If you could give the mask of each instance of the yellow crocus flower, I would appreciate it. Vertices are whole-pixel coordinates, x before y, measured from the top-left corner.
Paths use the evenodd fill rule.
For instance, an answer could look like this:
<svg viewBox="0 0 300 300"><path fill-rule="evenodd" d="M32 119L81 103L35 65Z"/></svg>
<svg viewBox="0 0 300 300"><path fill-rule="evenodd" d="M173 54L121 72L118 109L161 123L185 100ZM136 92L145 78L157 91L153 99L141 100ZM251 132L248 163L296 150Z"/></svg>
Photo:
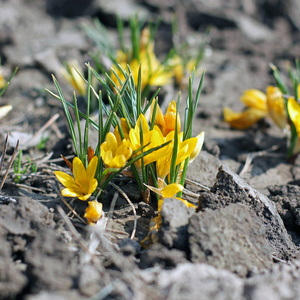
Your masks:
<svg viewBox="0 0 300 300"><path fill-rule="evenodd" d="M106 168L114 168L118 169L124 166L132 154L132 149L130 146L130 142L124 138L119 144L116 137L113 133L109 132L108 132L106 136L105 142L102 143L100 147L101 156Z"/></svg>
<svg viewBox="0 0 300 300"><path fill-rule="evenodd" d="M64 172L59 171L55 171L55 175L57 178L65 187L61 192L63 196L68 197L78 197L78 199L85 201L90 198L91 194L95 191L98 185L98 182L96 178L94 178L98 162L98 157L94 156L89 163L86 170L81 160L77 156L73 160L72 167L73 177L68 174Z"/></svg>
<svg viewBox="0 0 300 300"><path fill-rule="evenodd" d="M202 148L204 141L204 136L205 136L204 132L202 132L196 137L197 139L197 144L195 148L191 154L189 160L189 164L193 162L193 161L199 154Z"/></svg>
<svg viewBox="0 0 300 300"><path fill-rule="evenodd" d="M300 152L300 106L298 102L292 97L291 96L288 100L288 105L287 103L288 111L289 115L292 121L295 126L297 132L298 138L297 142L293 150L294 155L295 154Z"/></svg>
<svg viewBox="0 0 300 300"><path fill-rule="evenodd" d="M102 203L100 203L96 200L92 201L90 201L88 202L88 206L85 211L84 218L86 218L89 225L95 223L101 218L102 214Z"/></svg>
<svg viewBox="0 0 300 300"><path fill-rule="evenodd" d="M166 141L173 141L168 145L172 145L166 150L168 150L167 154L163 157L161 157L157 158L156 163L157 176L162 179L163 179L170 173L172 157L173 153L174 142L174 138L175 132L173 131L166 136ZM185 159L189 157L195 149L197 145L198 139L196 138L192 138L182 141L182 139L183 133L180 133L178 139L178 150L175 164L176 166L184 161L185 161Z"/></svg>
<svg viewBox="0 0 300 300"><path fill-rule="evenodd" d="M266 112L256 108L249 108L242 112L235 112L231 109L227 107L226 106L223 110L223 112L224 120L230 124L233 128L241 130L247 129L249 128L260 120L266 116Z"/></svg>
<svg viewBox="0 0 300 300"><path fill-rule="evenodd" d="M1 67L0 69L0 89L4 88L7 82L6 81L2 73Z"/></svg>
<svg viewBox="0 0 300 300"><path fill-rule="evenodd" d="M158 128L151 130L149 128L148 122L143 114L141 114L138 119L136 124L134 128L130 129L129 134L129 138L132 146L132 150L134 151L144 146L143 152L159 146L165 143L164 138ZM166 155L167 145L143 157L144 165L147 165L157 160L158 157L162 157ZM139 171L141 167L141 162L139 159L136 164ZM143 143L141 140L141 128L142 130L142 135ZM138 151L137 155L141 153Z"/></svg>
<svg viewBox="0 0 300 300"><path fill-rule="evenodd" d="M176 114L177 110L175 101L171 101L168 105L167 110L165 115L164 116L162 112L159 105L157 103L155 118L154 124L158 126L164 136L165 136L170 132L175 130L176 116ZM180 118L178 113L177 118L177 129L179 133L180 131ZM151 119L153 112L155 103L153 102L151 106Z"/></svg>
<svg viewBox="0 0 300 300"><path fill-rule="evenodd" d="M158 208L159 213L163 204L163 199L168 198L174 198L179 200L183 202L188 208L191 207L195 208L195 206L187 201L183 199L178 197L174 197L178 192L183 191L184 187L180 184L178 183L166 184L164 180L158 178L158 188L153 187L145 184L145 186L149 188L152 191L159 195Z"/></svg>
<svg viewBox="0 0 300 300"><path fill-rule="evenodd" d="M300 107L299 103L293 98L291 96L288 100L288 109L289 115L293 123L294 124L297 131L298 136L300 137Z"/></svg>
<svg viewBox="0 0 300 300"><path fill-rule="evenodd" d="M73 61L68 62L66 66L66 68L61 69L61 73L64 78L75 90L79 95L84 96L86 93L86 84L84 80L79 74L77 70L83 75L83 71L76 60L71 60Z"/></svg>
<svg viewBox="0 0 300 300"><path fill-rule="evenodd" d="M233 128L242 130L250 128L253 125L268 114L267 99L266 94L256 89L249 89L244 92L240 99L248 108L242 112L235 112L231 109L227 107L224 108L223 111L224 120L230 124Z"/></svg>
<svg viewBox="0 0 300 300"><path fill-rule="evenodd" d="M121 118L121 127L124 135L124 139L128 140L129 138L129 132L130 128L129 128L127 123L125 119L126 118ZM114 131L113 133L117 139L118 144L120 144L122 139L121 138L120 131L119 133L119 128L120 127L116 126Z"/></svg>
<svg viewBox="0 0 300 300"><path fill-rule="evenodd" d="M282 96L282 94L279 88L277 87L272 86L268 86L266 90L267 99L267 103L270 117L272 118L275 123L280 129L284 129L287 125L287 115L285 105L285 101Z"/></svg>
<svg viewBox="0 0 300 300"><path fill-rule="evenodd" d="M140 43L139 60L129 57L132 55L128 55L122 51L118 51L116 59L117 63L125 70L127 69L127 65L129 65L136 86L137 86L139 69L141 64L141 85L142 91L147 85L152 86L162 86L167 84L171 82L172 77L174 76L174 72L167 69L157 58L154 52L154 45L153 41L150 41L150 33L148 28L145 28L141 34ZM113 68L115 72L123 83L125 79L121 70L114 64ZM121 85L119 81L113 72L111 72L110 76L116 86L120 89L122 85Z"/></svg>
<svg viewBox="0 0 300 300"><path fill-rule="evenodd" d="M244 103L246 107L250 107L254 108L267 112L268 110L267 103L267 99L266 94L259 90L255 89L248 89L250 90L245 90L243 94L240 99L242 103Z"/></svg>

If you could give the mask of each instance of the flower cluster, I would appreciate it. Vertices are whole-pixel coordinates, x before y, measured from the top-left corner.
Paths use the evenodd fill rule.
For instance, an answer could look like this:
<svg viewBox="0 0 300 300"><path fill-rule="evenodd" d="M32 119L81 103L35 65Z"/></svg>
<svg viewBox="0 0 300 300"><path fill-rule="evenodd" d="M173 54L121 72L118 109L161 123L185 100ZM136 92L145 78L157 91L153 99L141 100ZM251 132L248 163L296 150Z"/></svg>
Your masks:
<svg viewBox="0 0 300 300"><path fill-rule="evenodd" d="M130 23L130 30L132 41L130 50L124 46L123 35L123 24L119 23L120 49L115 53L114 49L110 46L100 23L96 23L97 31L88 26L85 31L99 47L100 57L107 55L113 65L108 72L95 55L95 69L88 64L86 79L77 63L73 63L74 70L67 64L67 71L62 74L69 81L75 90L73 103L66 101L61 89L55 77L53 78L58 94L50 93L62 102L71 135L76 156L72 163L64 159L72 171L73 177L69 174L59 171L55 172L56 177L65 187L62 191L62 195L68 197L76 197L81 200L89 201L85 216L89 224L97 221L101 216L102 206L93 201L100 199L107 186L115 176L120 175L134 177L145 201L149 200L151 188L162 191L157 196L159 211L164 197L177 194L179 200L184 202L187 206L191 206L188 202L180 198L185 180L188 164L194 160L200 152L204 138L204 132L192 138L192 125L201 91L204 77L203 72L194 101L192 87L195 76L195 68L189 79L189 90L187 99L184 119L182 125L178 112L180 93L177 102L171 100L164 115L158 103L157 92L149 98L150 86L161 86L171 82L174 78L179 84L185 71L184 61L175 51L168 55L163 64L156 56L154 50L154 32L152 27L148 25L141 30L141 25L136 18L131 18ZM98 142L94 146L95 152L89 148L89 127L94 127L98 132ZM90 117L92 100L98 104L99 119L97 123ZM86 113L78 110L76 94L86 99ZM80 118L85 118L85 127L82 131ZM70 108L74 110L75 123L70 112ZM194 61L197 66L201 55ZM102 97L102 91L106 98L105 104ZM101 76L105 70L105 79ZM103 34L98 34L101 29Z"/></svg>
<svg viewBox="0 0 300 300"><path fill-rule="evenodd" d="M132 80L126 80L127 88L127 93L121 96L108 89L112 98L110 110L105 109L101 98L99 98L99 122L97 126L85 113L86 125L84 140L77 142L74 126L68 110L68 105L74 108L77 120L79 120L79 113L76 100L73 106L64 100L63 95L56 80L54 80L60 95L54 95L62 101L72 135L76 155L72 163L63 157L72 172L73 176L67 173L59 171L55 172L56 177L65 187L62 191L62 195L68 197L75 197L84 201L91 199L96 195L100 195L112 179L121 172L125 175L133 176L139 185L144 201L148 200L150 190L158 192L158 207L160 212L163 199L179 193L178 199L183 202L189 207L193 205L180 198L185 178L188 164L194 160L201 150L204 139L204 132L192 138L192 120L194 116L201 90L203 79L202 75L195 102L188 96L186 114L184 119L183 130L177 108L180 98L176 102L172 101L168 104L167 111L163 114L157 99L152 99L143 108L140 101L136 101L137 108L129 100L136 97L135 86L128 85ZM90 224L96 221L97 217L101 217L102 206L98 205L97 198L93 204L89 201L85 216ZM95 152L91 147L87 148L89 121L99 132L99 140ZM107 114L106 123L103 123L102 110ZM192 88L190 84L188 95L192 97ZM78 132L81 132L80 126L78 121ZM121 101L122 110L118 110ZM89 73L94 70L89 66ZM128 93L133 96L128 99ZM125 74L130 77L133 74ZM193 77L189 82L193 83ZM140 90L140 84L136 89ZM113 125L113 131L109 130ZM125 90L122 86L121 90Z"/></svg>
<svg viewBox="0 0 300 300"><path fill-rule="evenodd" d="M286 133L288 141L288 157L289 157L300 152L300 124L299 120L300 110L300 106L298 100L298 96L300 92L300 67L298 62L297 65L297 69L294 74L289 68L289 73L294 91L294 96L289 95L287 86L284 84L276 67L272 65L273 71L277 86L268 86L265 93L259 90L255 89L246 90L243 94L240 99L245 104L246 108L243 112L236 112L226 106L223 111L224 120L230 124L233 128L243 130L249 128L263 118L269 116L278 127Z"/></svg>
<svg viewBox="0 0 300 300"><path fill-rule="evenodd" d="M118 26L119 48L117 49L112 45L105 27L97 20L93 25L87 24L83 27L87 35L94 43L98 52L92 55L98 73L107 76L108 82L115 90L120 89L123 85L126 77L124 72L130 72L137 87L141 64L141 88L143 96L147 97L149 93L149 88L154 86L158 87L175 82L177 85L181 85L187 73L191 73L194 68L197 69L204 56L206 41L204 38L201 46L196 55L189 53L185 43L181 45L174 45L162 61L155 55L155 45L154 40L156 31L158 24L150 22L145 24L135 16L129 18L129 26L131 43L125 43L124 38L124 25L122 20L117 17ZM70 69L70 64L66 66L67 72L64 70L64 76L73 86L79 92L84 92L81 88L82 79ZM76 69L78 70L78 64L75 62ZM174 36L177 33L173 31Z"/></svg>

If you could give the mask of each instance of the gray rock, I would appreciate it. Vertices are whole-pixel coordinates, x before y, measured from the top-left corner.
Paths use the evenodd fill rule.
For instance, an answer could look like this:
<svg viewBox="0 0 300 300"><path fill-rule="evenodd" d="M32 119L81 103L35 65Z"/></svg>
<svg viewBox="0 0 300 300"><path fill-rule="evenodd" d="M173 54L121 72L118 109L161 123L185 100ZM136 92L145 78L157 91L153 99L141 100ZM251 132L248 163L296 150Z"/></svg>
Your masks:
<svg viewBox="0 0 300 300"><path fill-rule="evenodd" d="M45 226L50 226L54 225L53 219L53 215L49 212L47 208L38 202L34 201L28 197L19 197L16 203L12 203L8 205L0 205L0 226L6 229L10 235L25 235L31 237L37 235L37 229L41 228Z"/></svg>
<svg viewBox="0 0 300 300"><path fill-rule="evenodd" d="M160 244L153 244L147 251L143 251L140 256L140 262L139 264L140 268L144 269L148 268L153 267L156 265L158 265L163 268L172 268L176 267L177 264L187 262L187 261L183 252L176 249L169 249L164 246Z"/></svg>
<svg viewBox="0 0 300 300"><path fill-rule="evenodd" d="M219 209L231 203L243 203L253 210L265 226L268 241L276 257L283 259L291 259L299 256L299 250L292 241L285 228L283 222L274 205L268 198L251 187L241 179L238 175L233 172L224 164L219 170L215 184L211 189L211 194L202 194L199 200L199 209L207 207L208 208Z"/></svg>
<svg viewBox="0 0 300 300"><path fill-rule="evenodd" d="M187 208L183 202L177 199L173 198L166 198L162 207L161 212L162 223L161 228L159 232L159 242L169 248L174 248L182 250L187 250L188 246L188 239L187 232L188 218L189 216Z"/></svg>
<svg viewBox="0 0 300 300"><path fill-rule="evenodd" d="M155 216L154 208L149 204L142 201L138 203L138 210L141 215L146 217L150 218Z"/></svg>
<svg viewBox="0 0 300 300"><path fill-rule="evenodd" d="M126 238L119 241L118 245L121 252L124 256L134 256L138 254L141 250L141 246L138 242L134 240L129 238Z"/></svg>
<svg viewBox="0 0 300 300"><path fill-rule="evenodd" d="M187 263L183 264L179 264L176 269L160 271L157 278L158 285L161 290L162 298L176 300L182 299L197 300L199 299L204 300L240 300L245 299L242 297L243 287L243 280L226 270L221 270L217 269L212 266L204 264L196 264Z"/></svg>
<svg viewBox="0 0 300 300"><path fill-rule="evenodd" d="M299 283L300 279L300 261L296 261L290 264L275 264L270 272L255 276L246 280L244 287L244 294L246 299L253 300L281 300L300 299L300 287Z"/></svg>
<svg viewBox="0 0 300 300"><path fill-rule="evenodd" d="M218 168L222 165L221 161L214 156L205 151L201 151L196 159L189 166L187 170L187 174L186 177L191 180L198 182L209 187L210 187L214 184L217 172L218 172Z"/></svg>
<svg viewBox="0 0 300 300"><path fill-rule="evenodd" d="M94 295L98 292L104 287L102 283L102 279L103 279L99 271L95 266L88 265L84 265L80 273L78 285L80 293L86 296L90 297Z"/></svg>
<svg viewBox="0 0 300 300"><path fill-rule="evenodd" d="M300 2L296 0L288 0L290 1L286 1L288 5L287 10L289 16L294 26L299 30L300 30L300 23L299 16L300 6Z"/></svg>
<svg viewBox="0 0 300 300"><path fill-rule="evenodd" d="M232 272L237 273L241 276L246 276L253 268L257 268L258 270L271 268L272 262L272 256L271 249L266 238L265 230L263 224L252 210L246 206L241 204L232 204L219 210L213 210L209 209L199 214L194 214L190 219L190 223L188 228L190 249L191 253L191 260L196 263L207 263L221 269L226 269Z"/></svg>
<svg viewBox="0 0 300 300"><path fill-rule="evenodd" d="M297 185L275 185L273 186L269 186L268 189L271 195L269 198L275 203L278 211L280 215L283 220L285 225L288 229L297 230L300 225L300 187Z"/></svg>
<svg viewBox="0 0 300 300"><path fill-rule="evenodd" d="M36 292L43 290L51 291L68 290L72 288L74 279L78 274L76 258L74 253L70 251L65 242L62 238L57 237L55 231L46 228L41 230L39 236L34 239L34 240L28 248L25 254L25 262L27 265L27 276L32 279L34 278L31 283L31 291Z"/></svg>
<svg viewBox="0 0 300 300"><path fill-rule="evenodd" d="M244 14L235 14L235 18L239 28L242 32L250 41L254 42L269 41L273 39L274 39L274 33L268 27L248 16Z"/></svg>

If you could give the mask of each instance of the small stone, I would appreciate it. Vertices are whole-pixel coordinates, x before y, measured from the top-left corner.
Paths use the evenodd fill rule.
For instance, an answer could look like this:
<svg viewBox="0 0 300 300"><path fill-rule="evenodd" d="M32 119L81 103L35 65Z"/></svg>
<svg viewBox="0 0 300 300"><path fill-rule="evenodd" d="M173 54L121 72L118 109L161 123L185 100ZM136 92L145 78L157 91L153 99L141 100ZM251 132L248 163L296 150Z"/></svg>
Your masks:
<svg viewBox="0 0 300 300"><path fill-rule="evenodd" d="M140 216L150 218L154 217L155 213L155 212L152 206L147 203L146 203L142 201L138 203L138 212L142 215Z"/></svg>
<svg viewBox="0 0 300 300"><path fill-rule="evenodd" d="M127 238L119 241L119 245L118 243L121 253L125 256L134 256L138 254L141 250L141 246L137 241Z"/></svg>
<svg viewBox="0 0 300 300"><path fill-rule="evenodd" d="M220 270L212 266L205 264L199 264L185 263L177 266L177 269L168 270L164 270L159 273L157 279L158 285L161 290L162 298L167 299L179 300L183 299L220 300L238 300L245 299L242 297L243 291L243 280L226 270Z"/></svg>
<svg viewBox="0 0 300 300"><path fill-rule="evenodd" d="M261 221L251 209L245 205L241 204L231 204L219 210L214 210L208 209L198 214L194 214L190 219L190 223L188 228L190 249L191 253L191 260L196 263L207 263L218 268L226 269L245 277L254 266L259 270L271 268L272 262L272 252L270 247L266 238L265 229Z"/></svg>
<svg viewBox="0 0 300 300"><path fill-rule="evenodd" d="M206 208L219 209L232 203L240 203L244 204L253 210L262 222L264 225L269 243L273 251L275 256L281 259L290 259L300 257L300 253L299 250L292 241L283 223L283 222L274 205L267 197L251 187L225 165L222 165L219 170L215 184L211 189L211 194L203 194L200 198L198 210Z"/></svg>
<svg viewBox="0 0 300 300"><path fill-rule="evenodd" d="M176 267L177 264L186 262L187 261L183 252L176 249L171 249L171 250L160 244L154 244L147 250L142 252L140 256L140 262L139 264L140 268L144 269L148 268L153 267L156 265L160 265L163 268L172 268Z"/></svg>
<svg viewBox="0 0 300 300"><path fill-rule="evenodd" d="M188 210L184 203L178 199L172 198L166 198L162 207L161 212L162 223L161 228L159 232L159 242L169 248L174 248L182 250L187 250L188 246L188 241L187 228L189 215Z"/></svg>

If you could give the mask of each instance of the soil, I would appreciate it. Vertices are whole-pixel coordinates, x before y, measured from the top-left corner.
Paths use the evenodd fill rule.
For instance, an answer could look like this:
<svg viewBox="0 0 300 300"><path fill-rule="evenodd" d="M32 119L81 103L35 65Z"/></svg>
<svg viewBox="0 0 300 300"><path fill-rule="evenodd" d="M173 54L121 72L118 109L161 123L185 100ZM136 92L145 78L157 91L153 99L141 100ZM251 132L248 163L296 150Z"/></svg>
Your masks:
<svg viewBox="0 0 300 300"><path fill-rule="evenodd" d="M0 105L9 104L14 108L0 123L0 150L4 147L5 137L9 131L8 147L1 176L8 170L8 175L0 194L0 299L211 299L300 299L300 259L300 164L298 156L292 161L286 160L286 141L282 132L267 118L246 131L233 130L223 121L222 111L226 105L238 111L244 107L238 100L245 89L256 88L265 91L266 87L275 83L269 64L275 64L287 79L286 60L293 62L300 52L300 39L299 4L297 0L202 1L152 0L75 1L63 0L0 0L0 51L1 63L5 77L9 78L15 67L20 68L0 101ZM59 191L61 187L55 179L54 170L66 170L60 155L72 157L73 151L61 103L44 90L56 91L50 74L55 74L67 98L72 99L72 90L59 74L65 61L75 58L84 66L96 49L82 28L82 24L91 23L97 17L108 29L110 38L114 41L117 35L116 13L125 21L136 11L146 21L161 18L156 37L156 52L162 59L172 45L172 18L177 16L179 32L178 41L187 39L189 49L197 51L210 27L204 59L200 66L200 71L205 70L204 84L193 126L194 135L205 131L205 144L197 159L189 167L186 188L199 195L199 200L192 199L197 206L196 213L175 199L166 199L162 211L162 226L156 238L157 242L148 249L141 248L140 241L147 235L151 218L155 215L155 205L144 203L133 180L119 177L115 182L128 196L136 209L137 229L132 240L135 218L131 205L110 186L103 200L105 216L97 226L87 226L74 214L62 200ZM16 184L13 168L7 168L18 138L23 152L22 170L29 166ZM160 101L163 107L171 100L176 99L179 88L171 85L162 88ZM86 202L70 200L68 204L82 217ZM180 88L183 100L187 95L186 81ZM116 193L117 198L114 210L110 211L110 204ZM30 168L32 162L36 164L36 171Z"/></svg>

